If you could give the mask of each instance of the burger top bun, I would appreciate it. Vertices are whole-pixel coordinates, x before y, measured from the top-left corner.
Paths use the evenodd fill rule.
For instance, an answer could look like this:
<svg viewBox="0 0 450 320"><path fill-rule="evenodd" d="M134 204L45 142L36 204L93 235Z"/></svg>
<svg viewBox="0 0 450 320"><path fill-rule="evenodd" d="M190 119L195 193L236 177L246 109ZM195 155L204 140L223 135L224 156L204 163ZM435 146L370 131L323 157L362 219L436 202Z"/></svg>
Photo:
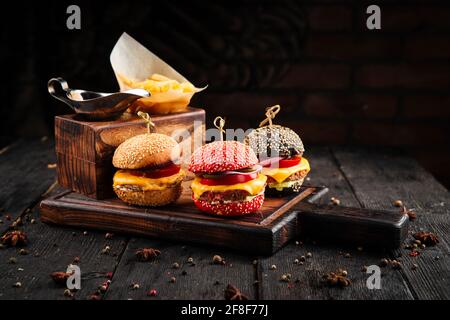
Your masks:
<svg viewBox="0 0 450 320"><path fill-rule="evenodd" d="M301 139L292 129L277 125L273 125L269 126L265 126L254 130L245 138L245 143L251 147L260 159L268 157L290 157L296 155L302 155L304 151L304 147Z"/></svg>
<svg viewBox="0 0 450 320"><path fill-rule="evenodd" d="M238 170L252 166L258 163L258 160L253 150L243 143L236 141L216 141L205 145L195 150L193 154L188 168L191 172L198 173L202 172L207 173L212 173L233 170Z"/></svg>
<svg viewBox="0 0 450 320"><path fill-rule="evenodd" d="M155 167L169 163L178 161L181 155L181 149L177 142L171 137L166 135L155 133L147 133L132 137L121 144L118 147L115 151L113 158L113 163L114 167L122 169L138 169L146 167Z"/></svg>

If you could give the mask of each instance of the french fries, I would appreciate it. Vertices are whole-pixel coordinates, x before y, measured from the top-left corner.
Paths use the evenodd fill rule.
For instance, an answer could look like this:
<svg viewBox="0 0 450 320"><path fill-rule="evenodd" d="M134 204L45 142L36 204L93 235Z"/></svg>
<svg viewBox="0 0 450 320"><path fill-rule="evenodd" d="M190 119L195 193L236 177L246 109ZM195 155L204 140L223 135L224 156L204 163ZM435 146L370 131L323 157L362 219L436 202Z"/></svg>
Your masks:
<svg viewBox="0 0 450 320"><path fill-rule="evenodd" d="M178 112L185 110L194 94L204 89L205 88L197 88L189 82L179 82L162 75L155 73L147 79L143 81L134 81L123 76L120 77L124 84L130 88L138 88L146 90L150 93L150 97L138 99L129 107L128 112L136 113L139 111L149 112L151 114L164 114Z"/></svg>

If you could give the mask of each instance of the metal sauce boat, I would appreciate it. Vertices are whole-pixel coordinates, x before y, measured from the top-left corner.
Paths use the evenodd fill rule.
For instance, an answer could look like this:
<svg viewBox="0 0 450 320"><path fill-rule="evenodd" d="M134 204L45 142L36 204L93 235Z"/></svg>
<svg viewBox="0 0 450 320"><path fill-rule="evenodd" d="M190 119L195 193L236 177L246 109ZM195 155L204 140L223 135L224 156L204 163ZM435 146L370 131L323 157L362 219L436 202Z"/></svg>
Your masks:
<svg viewBox="0 0 450 320"><path fill-rule="evenodd" d="M70 89L66 81L61 78L51 78L48 83L48 91L53 97L67 104L78 114L80 114L90 120L104 120L114 118L122 114L128 107L131 103L138 99L145 97L149 97L149 92L143 89L133 89L122 92L112 93L102 93L76 89Z"/></svg>

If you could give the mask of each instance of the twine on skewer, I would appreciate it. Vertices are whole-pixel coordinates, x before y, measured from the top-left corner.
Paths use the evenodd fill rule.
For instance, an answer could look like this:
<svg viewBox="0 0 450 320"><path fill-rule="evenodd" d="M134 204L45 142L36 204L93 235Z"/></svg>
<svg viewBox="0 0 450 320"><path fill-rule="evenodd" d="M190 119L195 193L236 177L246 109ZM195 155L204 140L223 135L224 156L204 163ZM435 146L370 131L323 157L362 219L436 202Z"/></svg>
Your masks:
<svg viewBox="0 0 450 320"><path fill-rule="evenodd" d="M281 107L280 105L274 105L274 106L266 108L266 114L265 112L266 119L263 120L259 125L260 128L268 123L269 123L269 126L272 126L272 121L280 111Z"/></svg>
<svg viewBox="0 0 450 320"><path fill-rule="evenodd" d="M150 135L151 131L152 130L150 129L155 127L155 125L152 121L151 118L148 113L140 111L138 111L137 115L143 119L146 123L147 127L147 131Z"/></svg>
<svg viewBox="0 0 450 320"><path fill-rule="evenodd" d="M225 130L223 129L225 125L225 119L219 116L215 118L213 122L214 126L219 130L220 136L221 141L223 141L223 135L225 132Z"/></svg>

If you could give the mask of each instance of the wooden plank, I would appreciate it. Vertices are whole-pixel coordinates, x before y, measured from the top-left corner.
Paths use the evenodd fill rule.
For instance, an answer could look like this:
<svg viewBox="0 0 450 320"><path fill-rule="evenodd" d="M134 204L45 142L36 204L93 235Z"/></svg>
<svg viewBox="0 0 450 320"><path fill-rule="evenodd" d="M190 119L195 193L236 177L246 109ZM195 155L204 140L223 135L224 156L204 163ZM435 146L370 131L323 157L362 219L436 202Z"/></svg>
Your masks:
<svg viewBox="0 0 450 320"><path fill-rule="evenodd" d="M126 238L117 235L110 239L105 239L105 234L98 232L90 232L86 235L80 230L50 226L41 222L37 207L28 214L30 218L23 218L24 225L19 228L26 233L29 239L29 243L25 248L29 254L21 255L18 248L7 248L0 250L0 295L0 299L12 300L17 299L71 299L64 296L65 287L55 284L49 275L54 271L66 271L68 265L74 262L75 257L79 257L79 263L75 263L80 267L82 276L81 289L74 294L74 299L89 299L90 295L97 290L100 285L107 280L107 272L114 272L116 266L126 245ZM102 249L108 245L111 249L110 254L102 254ZM17 281L23 285L19 288L12 287ZM15 258L18 262L14 264L9 263L10 258ZM35 223L31 224L31 219L35 219Z"/></svg>
<svg viewBox="0 0 450 320"><path fill-rule="evenodd" d="M361 267L380 263L378 262L388 254L383 252L369 251L365 248L361 251L357 250L358 243L353 246L345 246L328 243L313 242L313 238L300 245L290 244L271 257L259 259L257 274L260 283L258 296L263 299L413 299L412 295L399 272L394 270L390 270L384 274L384 287L380 290L369 290L366 286L366 280L369 275L361 271ZM317 202L321 203L328 203L331 197L337 197L343 206L359 207L360 205L347 182L337 166L333 157L327 148L310 148L305 156L309 159L311 164L310 183L316 185L328 185L330 192ZM339 288L329 288L322 283L321 279L324 274L335 271L340 268L347 270L348 276L352 281L352 285L343 289ZM294 259L306 256L308 252L312 253L312 258L306 260L303 265L294 265ZM292 282L288 283L280 281L281 276L288 273L292 274ZM351 258L345 258L343 253L350 253ZM271 270L272 265L276 265L276 270Z"/></svg>
<svg viewBox="0 0 450 320"><path fill-rule="evenodd" d="M200 244L205 244L258 254L271 254L279 249L296 236L296 213L289 211L293 206L301 200L305 200L317 190L313 187L303 187L301 193L281 198L267 198L263 206L256 214L235 218L226 218L204 214L197 209L191 199L190 181L185 181L183 189L183 194L177 202L167 206L156 208L134 207L128 205L116 198L105 200L96 200L73 193L52 197L41 202L41 217L44 222L72 226L154 237L171 240L187 241Z"/></svg>
<svg viewBox="0 0 450 320"><path fill-rule="evenodd" d="M0 154L0 175L2 179L0 186L0 221L0 234L4 232L30 205L36 203L42 195L54 181L56 176L55 168L47 168L48 164L55 164L55 159L52 141L30 140L27 141L21 140L4 149ZM6 218L10 215L10 219Z"/></svg>
<svg viewBox="0 0 450 320"><path fill-rule="evenodd" d="M425 230L433 232L438 235L440 242L437 246L423 250L419 257L409 257L408 251L401 249L396 251L394 255L402 255L403 262L402 274L405 280L414 292L415 297L422 299L450 299L450 257L449 252L450 210L449 206L450 200L449 192L413 160L396 153L388 153L377 150L363 152L359 150L349 149L337 149L335 154L342 170L351 184L360 202L365 206L369 208L385 209L392 208L393 201L400 199L407 207L416 209L418 217L411 225L411 231ZM414 263L418 265L416 270L411 269Z"/></svg>
<svg viewBox="0 0 450 320"><path fill-rule="evenodd" d="M255 299L257 294L254 284L255 273L251 255L239 255L231 252L209 248L188 245L176 244L149 239L138 239L134 238L129 243L114 276L112 283L106 294L105 299L211 299L224 300L224 290L229 283L236 286L251 299ZM136 261L135 253L137 249L146 247L161 249L161 254L154 262L140 262ZM217 254L226 259L226 265L212 264L212 257ZM152 289L156 289L158 294L156 297L149 297L148 292ZM138 283L141 288L134 290L130 287L134 283ZM176 262L180 265L180 269L175 269L171 266ZM194 259L194 266L187 262L189 257ZM172 276L176 278L175 283L170 282Z"/></svg>

